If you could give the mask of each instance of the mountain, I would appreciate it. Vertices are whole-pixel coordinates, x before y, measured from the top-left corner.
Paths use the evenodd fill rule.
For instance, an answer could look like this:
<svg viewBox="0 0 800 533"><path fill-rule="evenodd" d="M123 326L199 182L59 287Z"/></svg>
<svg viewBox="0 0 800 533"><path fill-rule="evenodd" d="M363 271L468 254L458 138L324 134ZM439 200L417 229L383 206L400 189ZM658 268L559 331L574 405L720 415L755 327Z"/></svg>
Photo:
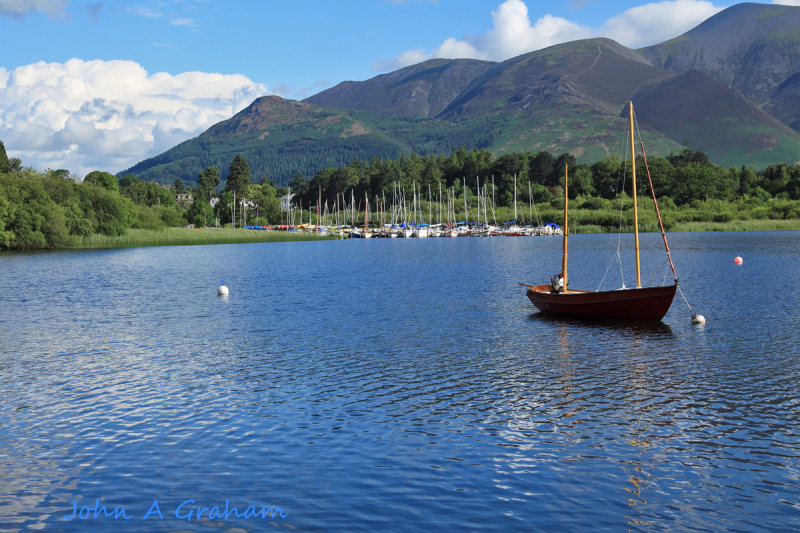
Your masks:
<svg viewBox="0 0 800 533"><path fill-rule="evenodd" d="M500 154L517 151L568 151L583 161L595 161L616 150L625 122L619 116L621 110L637 88L644 84L655 83L670 76L668 72L653 66L640 55L608 39L589 39L562 44L519 56L495 65L474 82L436 118L444 120L458 120L473 116L493 117L496 122L503 125L492 146L493 151ZM665 153L679 148L677 142L654 135L652 141Z"/></svg>
<svg viewBox="0 0 800 533"><path fill-rule="evenodd" d="M133 173L141 179L172 183L176 177L192 183L206 166L217 166L224 178L231 159L240 152L248 162L256 180L263 177L286 185L298 171L309 179L323 168L344 166L354 159L395 159L404 154L446 154L462 146L489 150L496 155L531 151L570 152L583 162L592 163L611 153L619 153L626 122L622 116L625 103L632 98L649 153L660 156L681 150L685 141L718 164L758 166L800 160L800 70L794 26L800 27L800 8L771 5L743 4L725 10L679 38L635 52L609 39L589 39L557 45L497 63L465 59L428 61L360 82L348 81L299 102L272 96L258 98L249 107L194 138L119 174Z"/></svg>
<svg viewBox="0 0 800 533"><path fill-rule="evenodd" d="M360 109L370 111L382 116L435 117L462 92L476 77L482 74L495 63L469 59L433 59L361 82L346 81L310 97L304 101L321 106L348 109Z"/></svg>
<svg viewBox="0 0 800 533"><path fill-rule="evenodd" d="M633 96L640 124L674 139L687 139L694 147L696 139L702 139L702 150L708 154L715 163L735 166L761 161L763 165L785 161L793 162L800 158L797 141L798 133L751 103L739 93L723 85L706 74L695 70L690 70L655 84L641 87ZM735 146L736 154L730 153Z"/></svg>
<svg viewBox="0 0 800 533"><path fill-rule="evenodd" d="M354 158L369 159L377 154L387 157L398 157L409 148L383 133L387 126L379 117L363 112L337 110L285 99L277 96L265 96L258 99L230 119L216 124L197 137L184 142L157 156L139 163L119 175L133 174L140 179L172 184L177 177L186 182L194 182L201 171L210 166L216 166L224 178L231 162L237 154L242 154L250 166L253 180L272 179L280 183L287 183L297 171L309 177L321 168L344 166Z"/></svg>
<svg viewBox="0 0 800 533"><path fill-rule="evenodd" d="M733 6L719 13L683 35L661 44L641 49L640 53L654 64L672 72L684 72L692 69L704 72L739 92L745 97L797 131L800 125L800 107L794 105L797 83L796 76L800 71L800 7L745 3Z"/></svg>
<svg viewBox="0 0 800 533"><path fill-rule="evenodd" d="M800 131L800 72L787 79L775 89L769 101L763 108L771 114L792 128L796 131Z"/></svg>

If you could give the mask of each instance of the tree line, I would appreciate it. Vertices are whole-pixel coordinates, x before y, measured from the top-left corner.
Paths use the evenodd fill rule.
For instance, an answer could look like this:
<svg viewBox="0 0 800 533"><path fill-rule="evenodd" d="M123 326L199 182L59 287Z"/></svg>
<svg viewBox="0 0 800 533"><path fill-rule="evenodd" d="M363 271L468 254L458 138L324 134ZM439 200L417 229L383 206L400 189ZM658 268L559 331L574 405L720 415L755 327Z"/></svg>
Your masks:
<svg viewBox="0 0 800 533"><path fill-rule="evenodd" d="M216 166L205 167L191 187L176 178L172 189L128 175L120 179L105 171L92 171L82 179L62 169L40 172L24 166L18 158L9 159L0 141L0 250L19 249L66 248L90 234L120 235L133 228L156 229L189 224L204 226L227 224L281 224L280 196L292 192L295 205L316 206L319 200L331 206L350 198L384 199L400 191L409 200L415 190L423 200L438 200L439 190L451 191L452 197L472 201L477 194L491 194L492 205L500 209L512 206L515 198L525 204L534 203L544 208L560 206L565 166L569 168L569 195L587 209L603 210L620 190L630 194L629 163L611 155L593 164L578 164L572 154L555 155L548 152L506 154L496 157L488 150L457 148L448 156L420 156L414 153L394 159L353 160L343 167L322 169L309 181L297 172L289 187L277 187L263 176L254 184L248 163L240 153L232 159L224 183ZM659 202L668 208L698 208L703 202L732 203L745 200L783 218L800 218L800 165L775 164L757 172L750 167L726 168L711 164L706 155L687 146L681 152L662 157L636 158L637 174L643 177L649 172ZM295 221L309 221L312 217L306 208ZM191 195L191 200L178 199L181 192Z"/></svg>
<svg viewBox="0 0 800 533"><path fill-rule="evenodd" d="M578 164L573 154L565 153L557 156L546 151L535 153L514 153L494 157L490 151L478 149L468 150L463 147L453 150L450 156L419 156L413 153L394 160L374 159L368 162L354 160L344 167L323 169L307 182L300 174L296 174L289 187L305 204L316 203L319 196L331 203L340 193L353 191L356 197L380 197L397 186L409 193L413 187L427 195L428 188L437 193L440 188L468 189L467 194L477 194L479 188L488 185L498 206L509 206L513 204L515 185L518 201L547 202L558 199L567 164L569 169L569 198L584 197L613 198L622 190L631 195L630 163L613 154L593 164ZM646 164L641 156L636 159L637 175L644 181L649 170L657 198L677 206L713 199L728 201L749 197L765 200L772 198L800 200L800 165L776 164L758 172L749 167L725 168L712 164L704 153L686 146L681 152L663 157L648 157Z"/></svg>

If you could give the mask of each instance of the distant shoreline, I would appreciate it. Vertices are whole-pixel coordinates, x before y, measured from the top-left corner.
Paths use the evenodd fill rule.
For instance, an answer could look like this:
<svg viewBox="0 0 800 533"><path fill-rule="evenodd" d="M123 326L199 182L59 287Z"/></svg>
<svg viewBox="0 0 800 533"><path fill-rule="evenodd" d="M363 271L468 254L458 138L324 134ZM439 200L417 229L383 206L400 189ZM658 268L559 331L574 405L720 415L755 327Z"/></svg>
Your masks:
<svg viewBox="0 0 800 533"><path fill-rule="evenodd" d="M262 243L342 240L339 235L323 235L313 232L264 231L247 229L215 228L169 228L162 230L149 230L133 229L121 236L109 236L97 234L84 238L70 247L42 249L37 251L70 250L117 249L143 247ZM787 220L745 220L725 222L682 222L674 224L667 234L688 232L743 231L800 231L800 220L795 219ZM579 223L571 225L570 234L589 234L616 233L602 227ZM644 233L659 231L653 227L639 230ZM622 232L630 232L633 228L623 228ZM7 250L3 252L17 252L21 250Z"/></svg>
<svg viewBox="0 0 800 533"><path fill-rule="evenodd" d="M338 235L322 235L311 232L264 231L247 229L213 228L192 229L186 228L171 228L164 230L131 230L125 235L112 237L100 235L94 235L67 249L105 249L158 246L205 245L313 241L342 240ZM748 220L746 221L714 222L684 222L675 224L668 233L715 231L771 231L800 230L800 220ZM579 223L570 230L575 233L615 233Z"/></svg>
<svg viewBox="0 0 800 533"><path fill-rule="evenodd" d="M134 247L169 246L260 243L332 240L339 237L328 236L305 232L267 231L244 229L220 228L168 228L163 230L153 230L131 229L126 234L118 236L109 236L97 234L83 238L72 246L63 249L69 250L129 248Z"/></svg>

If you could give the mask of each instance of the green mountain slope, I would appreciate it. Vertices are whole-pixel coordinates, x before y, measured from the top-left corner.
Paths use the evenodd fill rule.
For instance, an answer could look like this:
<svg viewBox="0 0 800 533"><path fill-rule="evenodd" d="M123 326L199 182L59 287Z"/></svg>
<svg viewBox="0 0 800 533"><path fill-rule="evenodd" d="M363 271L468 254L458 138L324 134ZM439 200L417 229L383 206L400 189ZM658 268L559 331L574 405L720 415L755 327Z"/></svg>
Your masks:
<svg viewBox="0 0 800 533"><path fill-rule="evenodd" d="M387 117L397 116L430 117L436 116L476 78L492 66L492 62L467 59L433 59L361 82L350 81L341 83L332 88L307 98L305 102L321 106L345 109L363 109Z"/></svg>
<svg viewBox="0 0 800 533"><path fill-rule="evenodd" d="M776 162L786 161L795 162L800 155L800 141L796 132L752 104L737 92L724 86L700 71L690 71L639 89L633 98L640 123L675 140L686 139L696 149L699 144L716 164L731 166L749 164L761 168Z"/></svg>
<svg viewBox="0 0 800 533"><path fill-rule="evenodd" d="M369 112L357 110L338 110L285 99L277 96L260 97L232 118L215 125L196 138L186 141L159 155L141 162L117 175L133 174L143 180L171 183L177 178L187 182L194 182L201 171L208 166L216 166L225 179L229 164L237 154L242 154L250 166L253 181L272 180L279 184L287 184L297 172L309 178L322 168L345 166L354 159L369 160L373 158L394 159L411 152L425 154L438 152L444 146L490 147L497 128L488 121L477 118L449 122L401 117L381 117Z"/></svg>
<svg viewBox="0 0 800 533"><path fill-rule="evenodd" d="M557 45L497 63L472 60L432 60L361 82L345 82L300 102L273 96L260 98L232 118L215 125L202 134L119 174L133 173L141 179L171 183L177 178L191 183L206 166L217 166L224 178L232 158L240 152L249 163L255 180L268 179L286 185L298 171L309 178L325 167L341 167L354 159L397 158L402 154L447 154L459 147L488 149L497 155L513 152L548 151L557 154L569 151L582 162L592 163L611 153L619 153L626 125L621 115L626 101L633 99L649 153L663 155L679 151L685 141L720 165L761 167L778 162L794 163L800 159L800 133L788 127L800 125L800 62L793 28L800 9L747 3L727 9L676 40L636 52L608 39L590 39ZM756 105L747 95L766 99L763 107Z"/></svg>
<svg viewBox="0 0 800 533"><path fill-rule="evenodd" d="M667 42L642 49L641 54L653 63L673 72L683 72L693 69L702 71L730 86L755 103L761 105L768 101L774 90L790 77L800 70L800 7L744 3L729 8L719 13L683 35Z"/></svg>

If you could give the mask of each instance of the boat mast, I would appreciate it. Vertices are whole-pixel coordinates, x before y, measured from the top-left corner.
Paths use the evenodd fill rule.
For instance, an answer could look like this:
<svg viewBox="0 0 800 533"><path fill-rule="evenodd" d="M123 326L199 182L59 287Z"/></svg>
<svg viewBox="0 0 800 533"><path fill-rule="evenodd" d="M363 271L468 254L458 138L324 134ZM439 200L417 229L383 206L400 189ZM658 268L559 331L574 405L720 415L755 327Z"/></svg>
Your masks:
<svg viewBox="0 0 800 533"><path fill-rule="evenodd" d="M564 191L564 217L563 240L563 251L562 268L563 280L562 285L564 292L566 292L567 284L567 253L568 231L568 164L565 164Z"/></svg>
<svg viewBox="0 0 800 533"><path fill-rule="evenodd" d="M516 226L517 222L517 177L515 173L514 175L514 223Z"/></svg>
<svg viewBox="0 0 800 533"><path fill-rule="evenodd" d="M630 134L631 156L632 178L633 207L634 213L635 258L636 260L636 287L641 289L640 258L639 236L638 227L638 208L636 182L635 157L634 131L633 114L633 105L631 100L629 103L629 122Z"/></svg>

